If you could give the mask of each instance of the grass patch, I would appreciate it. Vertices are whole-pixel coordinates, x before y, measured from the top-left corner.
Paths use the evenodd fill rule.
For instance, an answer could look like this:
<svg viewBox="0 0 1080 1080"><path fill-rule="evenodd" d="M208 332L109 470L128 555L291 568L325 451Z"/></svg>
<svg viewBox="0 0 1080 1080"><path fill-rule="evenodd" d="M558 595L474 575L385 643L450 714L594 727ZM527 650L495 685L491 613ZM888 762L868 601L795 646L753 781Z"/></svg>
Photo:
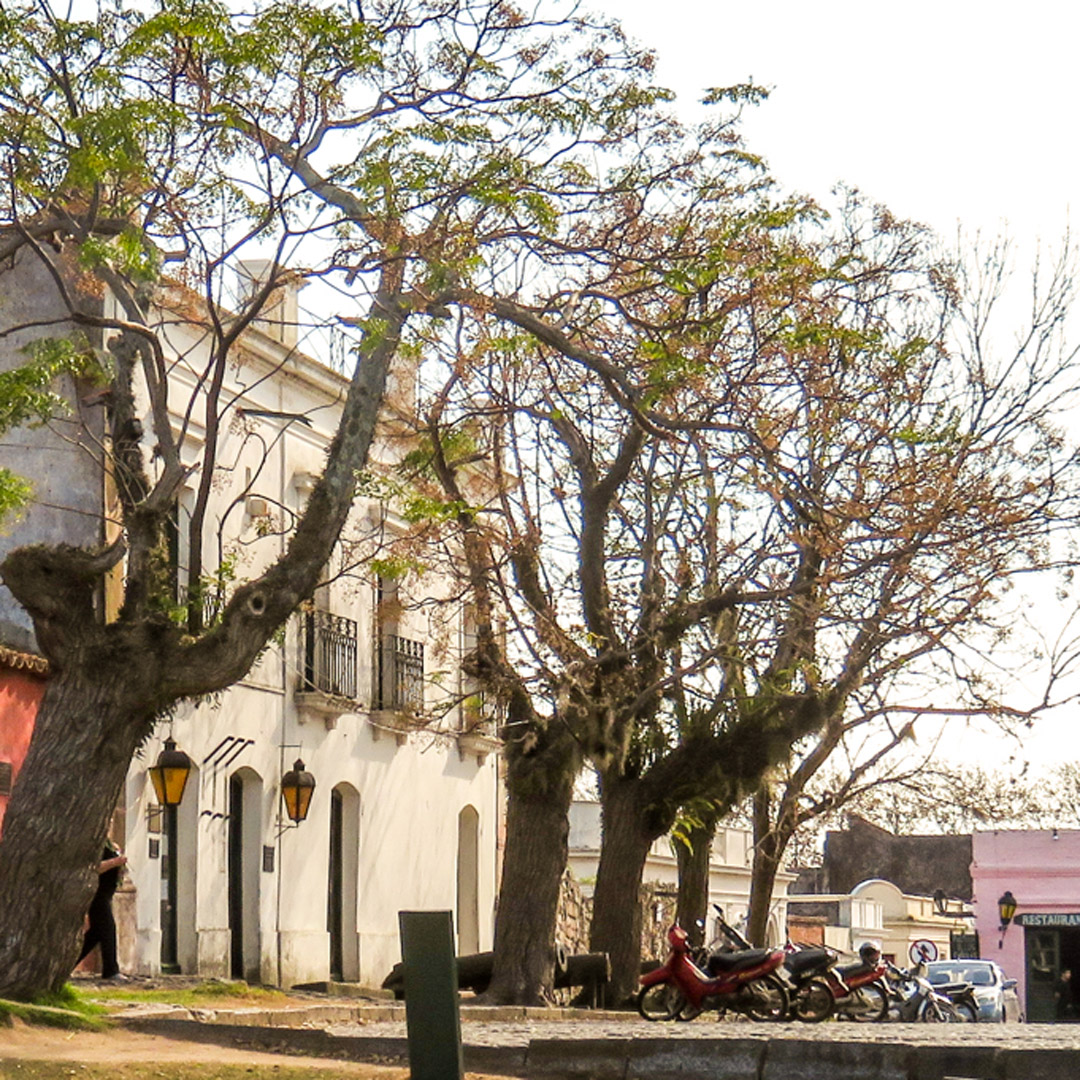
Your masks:
<svg viewBox="0 0 1080 1080"><path fill-rule="evenodd" d="M70 983L66 983L57 993L42 995L35 999L33 1004L57 1009L62 1009L77 1013L89 1018L100 1018L107 1014L105 1008L90 999Z"/></svg>
<svg viewBox="0 0 1080 1080"><path fill-rule="evenodd" d="M210 980L190 987L149 989L110 987L97 987L84 993L95 1001L113 1004L145 1002L167 1004L190 1008L207 1008L216 1004L229 1005L276 1005L288 1000L288 995L279 990L253 986L241 981L233 982Z"/></svg>
<svg viewBox="0 0 1080 1080"><path fill-rule="evenodd" d="M18 1019L29 1024L76 1030L98 1030L105 1026L107 1010L102 1006L87 999L70 984L65 984L59 992L41 995L30 1003L0 1000L0 1023L9 1024L12 1019Z"/></svg>

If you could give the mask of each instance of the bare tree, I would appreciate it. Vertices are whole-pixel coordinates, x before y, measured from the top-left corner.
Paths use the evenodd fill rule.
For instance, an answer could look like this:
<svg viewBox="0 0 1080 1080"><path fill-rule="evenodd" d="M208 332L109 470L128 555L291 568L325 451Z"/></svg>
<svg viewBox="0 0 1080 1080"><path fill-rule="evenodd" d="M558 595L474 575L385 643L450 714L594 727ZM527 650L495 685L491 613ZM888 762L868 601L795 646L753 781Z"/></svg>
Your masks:
<svg viewBox="0 0 1080 1080"><path fill-rule="evenodd" d="M962 294L976 307L985 300L977 290L963 294L956 268L938 258L930 236L851 195L837 221L818 234L803 220L795 234L766 244L787 272L768 276L751 259L738 264L764 283L760 290L738 288L737 273L717 285L725 320L702 329L697 352L659 349L656 361L678 355L671 395L679 417L643 416L667 437L610 430L580 396L530 402L517 369L501 405L542 421L547 432L524 442L498 512L500 536L530 606L520 622L527 649L580 752L599 772L605 831L590 945L612 955L615 995L626 996L635 986L639 944L637 889L648 848L690 799L709 798L721 811L747 797L802 737L833 730L855 711L873 712L948 681L966 710L995 712L1001 701L991 693L979 646L999 641L1009 627L1000 602L1016 577L1059 564L1056 540L1075 520L1071 454L1057 426L1073 395L1072 358L1055 334L1069 299L1068 267L1062 263L1039 291L1033 329L1014 355L992 364L984 341L959 335ZM558 520L566 547L542 546ZM572 350L551 336L543 341L568 356ZM533 751L529 725L521 725L523 746ZM691 386L700 411L678 394Z"/></svg>

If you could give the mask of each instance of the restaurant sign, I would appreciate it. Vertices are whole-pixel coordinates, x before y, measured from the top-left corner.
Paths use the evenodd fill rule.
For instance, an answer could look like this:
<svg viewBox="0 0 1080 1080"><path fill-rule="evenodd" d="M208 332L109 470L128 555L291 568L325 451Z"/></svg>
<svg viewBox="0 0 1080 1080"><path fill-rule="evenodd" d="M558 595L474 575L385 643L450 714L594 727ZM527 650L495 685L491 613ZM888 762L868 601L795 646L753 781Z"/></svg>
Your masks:
<svg viewBox="0 0 1080 1080"><path fill-rule="evenodd" d="M1020 925L1028 927L1080 927L1080 912L1076 913L1025 913L1015 916L1015 922Z"/></svg>

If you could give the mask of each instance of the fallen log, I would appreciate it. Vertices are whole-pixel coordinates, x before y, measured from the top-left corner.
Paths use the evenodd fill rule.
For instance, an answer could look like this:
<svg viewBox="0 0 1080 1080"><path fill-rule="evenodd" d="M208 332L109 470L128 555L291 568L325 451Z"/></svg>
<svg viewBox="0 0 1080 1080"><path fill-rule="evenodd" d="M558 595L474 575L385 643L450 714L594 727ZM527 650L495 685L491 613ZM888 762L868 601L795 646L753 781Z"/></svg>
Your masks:
<svg viewBox="0 0 1080 1080"><path fill-rule="evenodd" d="M607 953L578 954L568 957L562 949L557 952L554 988L562 988L578 986L595 987L605 984L610 976L610 965ZM457 957L457 969L459 989L482 993L490 983L493 968L494 952L484 952ZM382 988L393 992L397 1000L404 1000L404 968L402 962L397 962L381 984Z"/></svg>

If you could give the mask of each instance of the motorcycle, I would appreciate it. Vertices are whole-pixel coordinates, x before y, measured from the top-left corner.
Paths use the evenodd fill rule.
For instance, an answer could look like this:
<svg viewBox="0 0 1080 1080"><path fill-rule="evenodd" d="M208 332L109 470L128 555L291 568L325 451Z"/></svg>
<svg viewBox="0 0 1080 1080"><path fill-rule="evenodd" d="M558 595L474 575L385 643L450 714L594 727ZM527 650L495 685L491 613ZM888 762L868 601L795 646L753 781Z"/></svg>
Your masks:
<svg viewBox="0 0 1080 1080"><path fill-rule="evenodd" d="M862 1023L883 1021L888 1017L890 998L884 980L887 973L887 966L884 962L866 963L861 960L827 972L826 977L836 1003L836 1014L838 1018Z"/></svg>
<svg viewBox="0 0 1080 1080"><path fill-rule="evenodd" d="M957 982L937 985L933 985L936 992L945 996L952 1002L957 1011L959 1021L967 1023L974 1023L978 1021L979 1003L975 995L974 985L966 982Z"/></svg>
<svg viewBox="0 0 1080 1080"><path fill-rule="evenodd" d="M832 971L838 961L838 954L832 949L822 946L797 946L789 941L785 947L786 957L784 967L790 985L791 1013L794 1018L806 1023L821 1022L834 1014L839 990L836 977Z"/></svg>
<svg viewBox="0 0 1080 1080"><path fill-rule="evenodd" d="M875 970L866 977L861 977L862 965L856 964L848 970L854 979L854 987L834 972L838 956L835 950L821 946L799 946L789 941L784 947L784 975L791 1004L791 1016L805 1024L817 1024L836 1013L860 1020L876 1020L885 1014L887 1007L885 990L879 989L877 997L867 997L854 991L880 977L886 969ZM752 947L743 935L725 920L723 908L714 903L719 930L735 948L746 949ZM868 990L866 995L873 995L876 991Z"/></svg>
<svg viewBox="0 0 1080 1080"><path fill-rule="evenodd" d="M673 925L667 935L671 951L665 965L641 976L641 988L637 1000L638 1012L647 1020L693 1020L705 1009L716 1008L722 1014L728 1010L743 1014L754 1020L773 1021L786 1019L789 1009L789 998L786 986L778 974L785 957L783 950L753 949L714 954L708 958L708 971L703 971L691 960L688 936L682 928Z"/></svg>
<svg viewBox="0 0 1080 1080"><path fill-rule="evenodd" d="M837 955L831 948L808 947L803 949L789 941L784 947L784 966L781 975L785 979L789 1004L789 1015L807 1024L814 1024L827 1019L835 1010L833 991L821 976L836 963ZM724 935L730 944L718 950L722 957L729 948L746 950L754 947L724 917L724 908L717 904L713 904L720 933ZM710 949L698 949L695 960L703 968L707 958L715 954L715 945Z"/></svg>
<svg viewBox="0 0 1080 1080"><path fill-rule="evenodd" d="M933 986L926 977L926 964L920 961L911 969L900 969L891 964L887 964L890 994L889 1013L891 1018L904 1022L917 1021L935 1023L957 1023L969 1019L950 998Z"/></svg>

